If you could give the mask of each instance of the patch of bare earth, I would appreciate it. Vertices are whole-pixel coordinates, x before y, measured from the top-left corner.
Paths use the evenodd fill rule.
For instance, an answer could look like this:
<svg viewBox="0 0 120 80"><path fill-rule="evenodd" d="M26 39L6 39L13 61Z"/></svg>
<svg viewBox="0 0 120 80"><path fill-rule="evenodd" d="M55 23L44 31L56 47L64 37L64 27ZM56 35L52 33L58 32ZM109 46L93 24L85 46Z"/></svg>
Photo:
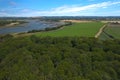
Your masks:
<svg viewBox="0 0 120 80"><path fill-rule="evenodd" d="M107 23L113 23L117 22L120 23L120 21L116 20L112 21L102 21L100 22Z"/></svg>
<svg viewBox="0 0 120 80"><path fill-rule="evenodd" d="M81 20L62 20L60 21L69 22L78 23L82 23L91 22L93 21Z"/></svg>
<svg viewBox="0 0 120 80"><path fill-rule="evenodd" d="M16 25L17 25L21 24L19 22L15 22L13 23L7 24L4 26L0 26L1 28L4 27L2 28L7 27L12 27Z"/></svg>

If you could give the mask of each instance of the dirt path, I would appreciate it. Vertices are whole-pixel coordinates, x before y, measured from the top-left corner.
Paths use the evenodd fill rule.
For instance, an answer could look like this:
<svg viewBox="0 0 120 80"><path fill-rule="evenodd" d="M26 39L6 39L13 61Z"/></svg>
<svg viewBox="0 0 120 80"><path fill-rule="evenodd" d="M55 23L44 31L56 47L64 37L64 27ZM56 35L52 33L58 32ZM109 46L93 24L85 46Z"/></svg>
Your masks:
<svg viewBox="0 0 120 80"><path fill-rule="evenodd" d="M106 26L106 24L102 27L101 27L95 36L95 38L98 38L103 31Z"/></svg>

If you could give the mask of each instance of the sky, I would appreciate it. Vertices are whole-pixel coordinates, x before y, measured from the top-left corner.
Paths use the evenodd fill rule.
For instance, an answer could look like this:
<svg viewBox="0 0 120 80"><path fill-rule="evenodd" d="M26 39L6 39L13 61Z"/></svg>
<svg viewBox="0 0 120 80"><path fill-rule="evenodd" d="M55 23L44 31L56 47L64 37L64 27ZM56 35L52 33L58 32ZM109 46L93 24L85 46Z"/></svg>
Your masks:
<svg viewBox="0 0 120 80"><path fill-rule="evenodd" d="M0 0L0 17L30 17L47 16L120 16L120 0Z"/></svg>

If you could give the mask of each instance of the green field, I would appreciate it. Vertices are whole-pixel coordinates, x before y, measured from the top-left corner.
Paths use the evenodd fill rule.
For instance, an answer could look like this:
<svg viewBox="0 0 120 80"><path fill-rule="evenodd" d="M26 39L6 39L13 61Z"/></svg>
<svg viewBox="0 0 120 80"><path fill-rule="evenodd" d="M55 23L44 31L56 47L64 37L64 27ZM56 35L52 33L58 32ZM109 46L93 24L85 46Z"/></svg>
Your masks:
<svg viewBox="0 0 120 80"><path fill-rule="evenodd" d="M94 37L95 35L104 24L105 23L97 22L90 22L86 23L74 23L70 26L65 26L61 29L52 31L44 32L35 33L35 35L40 36L44 36L42 37L47 36L57 37L72 36L77 36L82 37L80 36L89 37Z"/></svg>
<svg viewBox="0 0 120 80"><path fill-rule="evenodd" d="M101 39L111 39L108 35L112 36L112 37L116 39L120 39L120 25L110 25L110 24L104 29L105 33L103 32L100 36ZM107 36L106 33L108 34Z"/></svg>

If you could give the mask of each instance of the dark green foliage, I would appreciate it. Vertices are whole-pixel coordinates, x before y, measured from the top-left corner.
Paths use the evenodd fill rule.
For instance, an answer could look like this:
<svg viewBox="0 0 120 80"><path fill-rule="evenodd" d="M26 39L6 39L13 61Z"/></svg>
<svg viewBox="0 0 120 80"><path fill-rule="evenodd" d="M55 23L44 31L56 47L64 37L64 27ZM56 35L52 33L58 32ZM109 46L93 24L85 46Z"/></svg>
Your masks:
<svg viewBox="0 0 120 80"><path fill-rule="evenodd" d="M2 36L0 44L0 80L119 80L120 78L120 40L113 40L101 41L97 39L92 38L88 38L82 37L84 38L74 37L62 37L64 38L55 37L57 38L45 37L44 38L40 37L32 36L28 38L13 38L12 36L8 35L7 36L9 37L3 36L5 37Z"/></svg>
<svg viewBox="0 0 120 80"><path fill-rule="evenodd" d="M0 42L4 42L3 41L11 39L13 36L9 34L5 34L7 35L0 35Z"/></svg>

